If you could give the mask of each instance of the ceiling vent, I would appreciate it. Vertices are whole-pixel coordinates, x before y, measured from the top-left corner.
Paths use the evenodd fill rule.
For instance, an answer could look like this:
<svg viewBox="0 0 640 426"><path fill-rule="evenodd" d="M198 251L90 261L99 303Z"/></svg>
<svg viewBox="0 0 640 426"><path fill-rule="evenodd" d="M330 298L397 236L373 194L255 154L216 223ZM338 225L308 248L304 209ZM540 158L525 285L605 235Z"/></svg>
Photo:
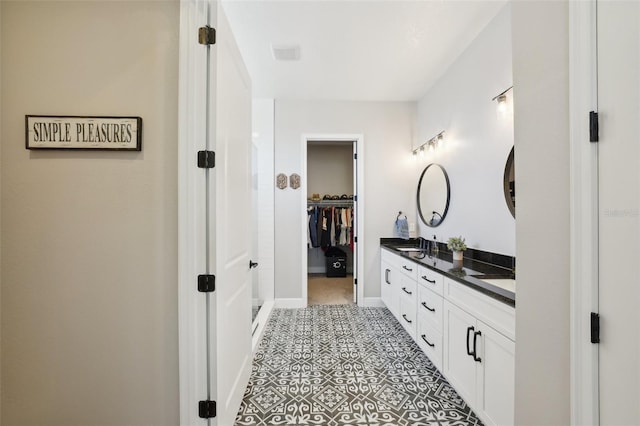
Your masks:
<svg viewBox="0 0 640 426"><path fill-rule="evenodd" d="M271 45L272 54L275 60L284 61L295 61L300 59L300 46L296 45Z"/></svg>

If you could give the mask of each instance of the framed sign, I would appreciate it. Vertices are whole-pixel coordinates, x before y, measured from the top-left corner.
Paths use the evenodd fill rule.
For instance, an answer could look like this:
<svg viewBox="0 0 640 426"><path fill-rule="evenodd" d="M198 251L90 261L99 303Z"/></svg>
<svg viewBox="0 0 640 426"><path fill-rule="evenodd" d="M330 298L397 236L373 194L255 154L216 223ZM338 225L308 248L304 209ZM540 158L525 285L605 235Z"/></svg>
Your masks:
<svg viewBox="0 0 640 426"><path fill-rule="evenodd" d="M25 115L26 149L71 149L94 150L116 150L141 151L142 143L142 117L110 117L88 116L46 116Z"/></svg>

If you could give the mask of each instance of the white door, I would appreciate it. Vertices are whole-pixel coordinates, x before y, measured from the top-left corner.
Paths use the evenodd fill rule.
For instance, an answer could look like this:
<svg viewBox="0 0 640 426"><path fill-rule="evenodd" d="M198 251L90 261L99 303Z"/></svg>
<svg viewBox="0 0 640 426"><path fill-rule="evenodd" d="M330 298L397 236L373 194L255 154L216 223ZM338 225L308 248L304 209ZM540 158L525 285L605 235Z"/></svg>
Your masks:
<svg viewBox="0 0 640 426"><path fill-rule="evenodd" d="M215 85L215 99L210 98L209 115L209 131L210 149L215 150L216 164L211 174L208 187L210 220L209 235L210 246L208 256L210 268L216 277L216 288L209 303L210 372L210 390L217 403L217 425L224 426L233 424L249 378L251 359L251 241L250 230L252 225L251 208L251 90L249 77L221 6L217 1L210 10L210 26L217 28L216 44L210 47L209 85Z"/></svg>
<svg viewBox="0 0 640 426"><path fill-rule="evenodd" d="M475 318L456 306L445 301L444 306L444 374L460 396L471 406L476 406L476 362L473 357L474 335L477 331Z"/></svg>
<svg viewBox="0 0 640 426"><path fill-rule="evenodd" d="M515 342L504 336L482 322L478 321L478 331L482 334L476 349L478 353L478 388L476 393L478 397L477 409L487 426L513 425L515 420L514 413L515 367Z"/></svg>
<svg viewBox="0 0 640 426"><path fill-rule="evenodd" d="M358 304L358 262L358 252L357 245L359 242L357 238L357 231L358 205L355 197L358 193L357 152L357 141L352 141L353 153L353 192L354 196L353 211L353 219L352 228L354 231L354 248L352 253L353 257L352 267L353 269L353 299L354 303Z"/></svg>
<svg viewBox="0 0 640 426"><path fill-rule="evenodd" d="M640 1L598 1L598 110L600 118L599 167L599 308L601 319L601 342L599 346L600 420L601 425L640 425L640 290L639 262L640 171Z"/></svg>
<svg viewBox="0 0 640 426"><path fill-rule="evenodd" d="M252 242L252 259L255 263L251 265L258 266L259 252L259 234L258 230L259 226L259 185L259 148L257 144L252 141L251 148L251 200L252 224L251 228ZM263 303L260 286L258 269L254 268L252 274L252 322ZM258 325L256 321L252 327L252 335Z"/></svg>

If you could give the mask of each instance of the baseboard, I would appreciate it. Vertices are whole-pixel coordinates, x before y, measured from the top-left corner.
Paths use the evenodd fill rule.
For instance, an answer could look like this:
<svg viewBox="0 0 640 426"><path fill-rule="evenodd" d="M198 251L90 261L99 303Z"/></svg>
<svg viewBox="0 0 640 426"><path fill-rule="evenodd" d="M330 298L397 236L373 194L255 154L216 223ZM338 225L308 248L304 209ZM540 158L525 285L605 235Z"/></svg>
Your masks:
<svg viewBox="0 0 640 426"><path fill-rule="evenodd" d="M307 272L308 270L308 274L326 274L326 267L308 267ZM353 271L349 268L347 268L347 275L353 275Z"/></svg>
<svg viewBox="0 0 640 426"><path fill-rule="evenodd" d="M255 352L264 333L266 325L268 321L274 307L274 301L265 301L261 307L255 320L254 319L255 330L252 336L252 350L255 354Z"/></svg>
<svg viewBox="0 0 640 426"><path fill-rule="evenodd" d="M302 308L307 308L307 303L305 299L299 298L275 298L275 308L283 308L287 309Z"/></svg>
<svg viewBox="0 0 640 426"><path fill-rule="evenodd" d="M365 297L363 303L359 306L366 307L383 307L387 306L381 301L383 300L379 297Z"/></svg>

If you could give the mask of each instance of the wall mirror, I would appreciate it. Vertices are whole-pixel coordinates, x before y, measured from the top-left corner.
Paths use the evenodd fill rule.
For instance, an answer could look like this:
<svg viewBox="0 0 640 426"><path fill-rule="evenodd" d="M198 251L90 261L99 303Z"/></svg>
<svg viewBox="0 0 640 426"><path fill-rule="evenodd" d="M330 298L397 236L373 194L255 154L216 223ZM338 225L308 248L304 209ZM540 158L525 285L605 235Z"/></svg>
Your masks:
<svg viewBox="0 0 640 426"><path fill-rule="evenodd" d="M504 191L505 199L508 208L514 218L515 218L515 175L514 152L514 148L512 148L506 162L503 181L504 183Z"/></svg>
<svg viewBox="0 0 640 426"><path fill-rule="evenodd" d="M442 223L446 216L448 210L450 197L450 185L447 173L441 165L433 163L427 166L422 173L418 182L417 197L417 202L420 219L429 227L436 227Z"/></svg>

